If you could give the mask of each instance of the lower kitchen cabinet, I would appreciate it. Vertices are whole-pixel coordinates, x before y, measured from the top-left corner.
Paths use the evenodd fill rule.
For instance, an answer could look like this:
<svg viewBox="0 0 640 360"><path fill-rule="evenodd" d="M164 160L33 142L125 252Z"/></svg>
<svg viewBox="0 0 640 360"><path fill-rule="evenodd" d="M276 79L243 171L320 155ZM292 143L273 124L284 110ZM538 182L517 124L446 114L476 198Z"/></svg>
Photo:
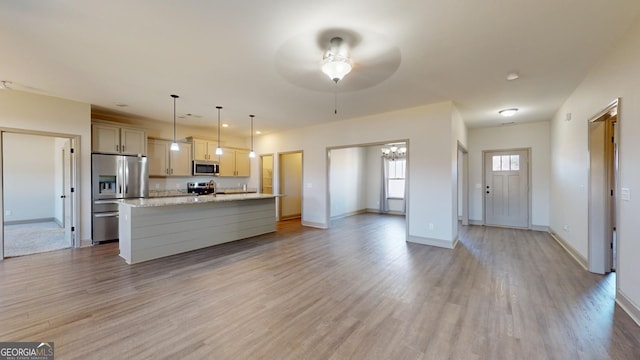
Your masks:
<svg viewBox="0 0 640 360"><path fill-rule="evenodd" d="M170 151L171 141L158 139L149 139L147 148L148 154L149 172L149 176L191 176L191 143L179 142L180 151Z"/></svg>

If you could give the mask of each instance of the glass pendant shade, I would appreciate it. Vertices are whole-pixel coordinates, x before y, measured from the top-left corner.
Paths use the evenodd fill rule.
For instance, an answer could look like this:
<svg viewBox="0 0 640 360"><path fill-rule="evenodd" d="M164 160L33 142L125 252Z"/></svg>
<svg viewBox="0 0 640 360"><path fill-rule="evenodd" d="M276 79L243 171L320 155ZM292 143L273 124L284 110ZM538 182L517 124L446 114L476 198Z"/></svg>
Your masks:
<svg viewBox="0 0 640 360"><path fill-rule="evenodd" d="M223 155L223 153L222 148L218 146L216 149L215 154L218 155Z"/></svg>
<svg viewBox="0 0 640 360"><path fill-rule="evenodd" d="M254 151L250 151L249 156L251 158L255 158L256 156L255 152Z"/></svg>
<svg viewBox="0 0 640 360"><path fill-rule="evenodd" d="M332 80L337 83L340 80L352 70L353 63L348 53L349 52L347 44L339 37L333 37L330 42L330 46L323 56L322 71L325 74Z"/></svg>
<svg viewBox="0 0 640 360"><path fill-rule="evenodd" d="M174 141L170 146L170 150L173 151L179 151L180 149L178 143Z"/></svg>

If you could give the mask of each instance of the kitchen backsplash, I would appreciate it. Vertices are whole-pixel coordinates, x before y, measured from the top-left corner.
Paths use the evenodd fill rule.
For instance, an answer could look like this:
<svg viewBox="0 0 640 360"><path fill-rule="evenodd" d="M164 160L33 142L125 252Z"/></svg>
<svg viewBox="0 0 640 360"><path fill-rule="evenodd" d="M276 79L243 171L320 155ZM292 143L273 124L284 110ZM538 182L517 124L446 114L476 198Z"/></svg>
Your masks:
<svg viewBox="0 0 640 360"><path fill-rule="evenodd" d="M165 178L149 178L149 191L166 191L181 190L186 191L187 187L187 182L209 182L210 180L214 180L217 188L242 188L244 184L248 184L249 178L231 178L204 176L193 176L195 177Z"/></svg>

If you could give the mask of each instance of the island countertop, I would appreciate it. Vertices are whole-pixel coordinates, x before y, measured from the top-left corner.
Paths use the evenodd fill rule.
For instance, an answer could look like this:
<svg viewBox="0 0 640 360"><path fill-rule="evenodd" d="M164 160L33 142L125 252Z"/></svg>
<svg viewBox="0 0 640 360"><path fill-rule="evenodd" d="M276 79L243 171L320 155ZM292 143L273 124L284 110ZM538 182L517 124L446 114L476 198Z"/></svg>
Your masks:
<svg viewBox="0 0 640 360"><path fill-rule="evenodd" d="M247 200L268 199L282 196L283 195L269 194L247 193L241 194L209 195L200 195L165 197L146 198L134 199L126 199L114 201L121 205L134 208L149 207L156 207L193 204L238 201Z"/></svg>

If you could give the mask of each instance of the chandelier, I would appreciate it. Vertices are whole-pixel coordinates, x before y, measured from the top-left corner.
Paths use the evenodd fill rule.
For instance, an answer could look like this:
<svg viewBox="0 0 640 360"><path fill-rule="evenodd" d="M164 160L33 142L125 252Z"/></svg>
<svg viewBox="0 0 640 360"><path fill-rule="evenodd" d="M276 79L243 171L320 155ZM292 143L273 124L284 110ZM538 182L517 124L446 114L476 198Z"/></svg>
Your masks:
<svg viewBox="0 0 640 360"><path fill-rule="evenodd" d="M388 148L381 148L382 156L383 157L390 160L390 161L394 161L398 159L405 158L406 156L407 151L406 147L398 147L394 145L393 145Z"/></svg>

